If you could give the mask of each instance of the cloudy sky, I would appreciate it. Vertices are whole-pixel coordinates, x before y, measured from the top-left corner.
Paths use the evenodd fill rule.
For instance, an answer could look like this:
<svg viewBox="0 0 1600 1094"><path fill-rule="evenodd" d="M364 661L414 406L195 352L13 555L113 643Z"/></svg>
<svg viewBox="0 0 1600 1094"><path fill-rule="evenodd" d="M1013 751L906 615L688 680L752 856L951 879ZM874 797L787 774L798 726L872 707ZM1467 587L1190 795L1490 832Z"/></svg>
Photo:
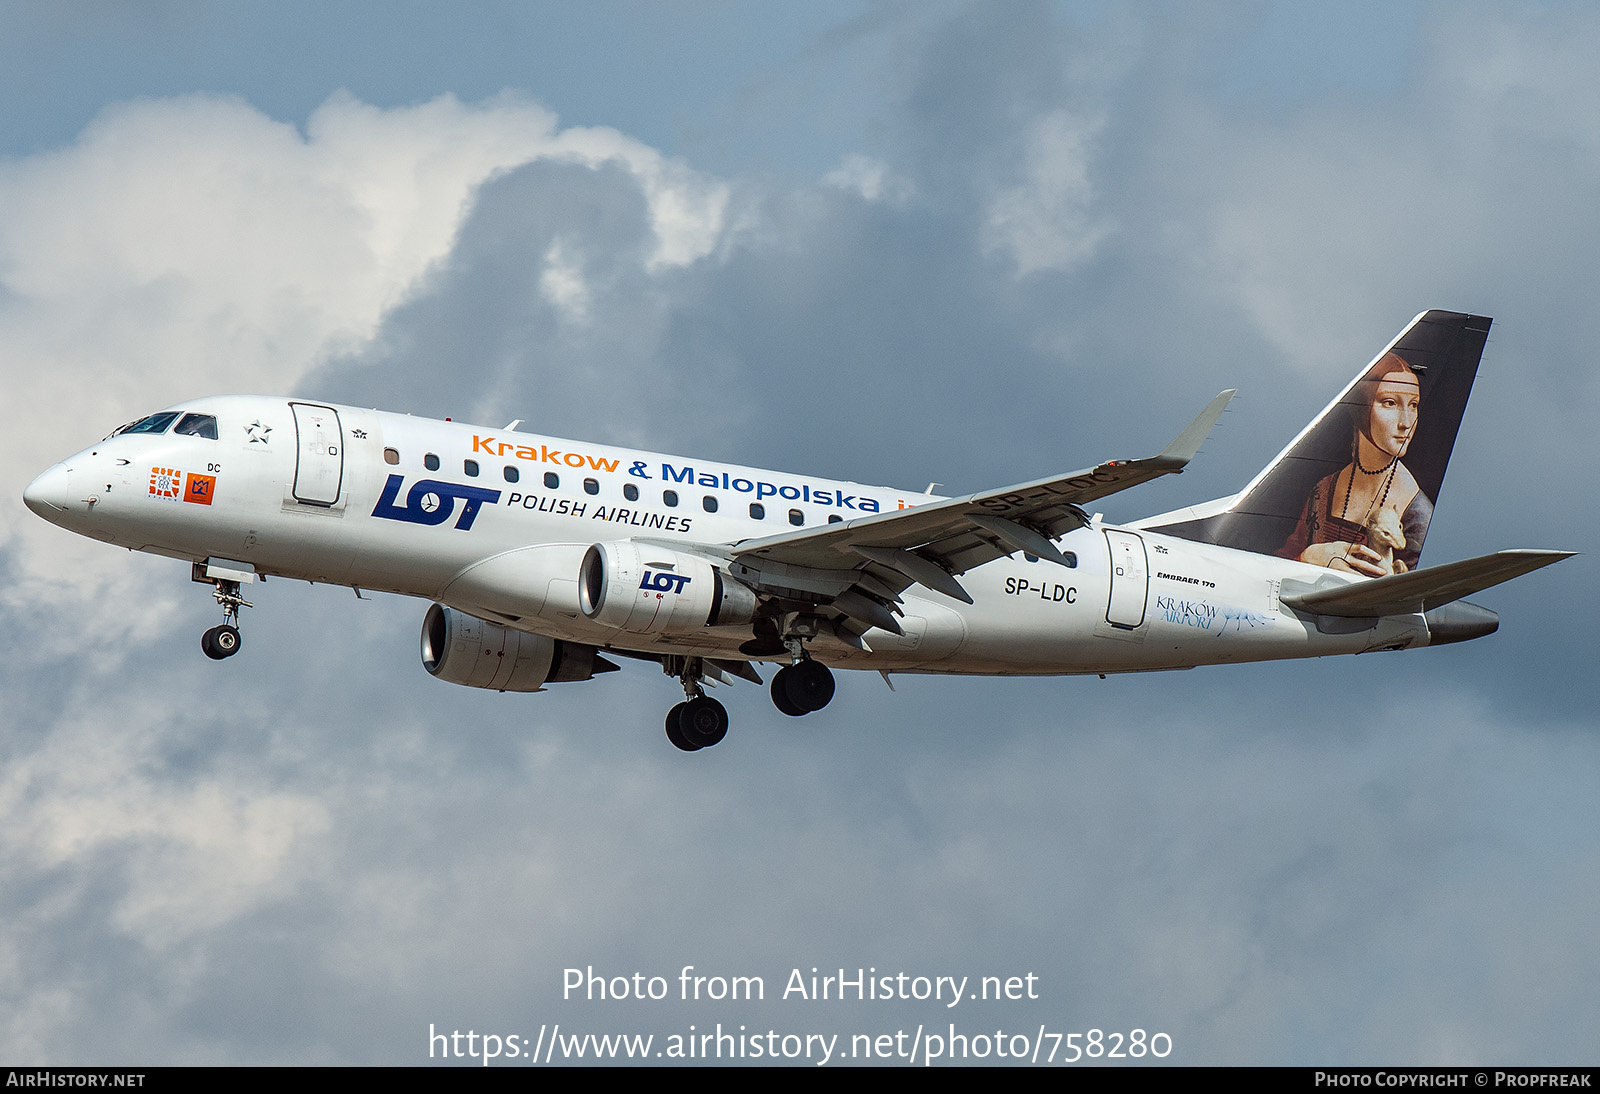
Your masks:
<svg viewBox="0 0 1600 1094"><path fill-rule="evenodd" d="M1600 995L1594 564L1587 555L1481 595L1503 626L1485 641L1403 654L1105 679L843 679L831 708L793 721L744 683L726 695L734 730L714 751L680 755L660 732L676 684L643 666L531 696L480 693L429 679L415 652L423 602L280 582L255 587L240 658L213 664L197 648L217 609L179 562L119 553L44 524L19 502L30 476L132 417L207 392L266 391L488 423L898 486L976 490L1157 449L1219 388L1242 392L1190 471L1106 501L1108 519L1130 519L1234 491L1417 311L1439 306L1497 319L1428 543L1433 562L1514 546L1588 549L1598 528L1586 469L1600 397L1588 336L1600 255L1600 12L1588 5L817 3L394 5L0 2L0 365L6 384L0 519L0 1060L12 1063L426 1063L429 1027L530 1038L559 1021L565 1033L806 1033L1164 1031L1185 1063L1591 1063ZM781 1000L791 969L1036 978L1037 1000L962 1004ZM667 977L673 998L646 1003L562 1000L564 969ZM765 979L764 1002L711 1004L675 998L681 967Z"/></svg>

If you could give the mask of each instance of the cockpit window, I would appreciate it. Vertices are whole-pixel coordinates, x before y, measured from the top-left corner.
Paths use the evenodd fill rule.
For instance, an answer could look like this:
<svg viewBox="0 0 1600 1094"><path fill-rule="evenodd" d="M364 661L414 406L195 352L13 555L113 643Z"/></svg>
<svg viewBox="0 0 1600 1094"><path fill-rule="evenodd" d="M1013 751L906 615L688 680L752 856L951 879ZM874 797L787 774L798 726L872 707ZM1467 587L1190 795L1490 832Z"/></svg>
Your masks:
<svg viewBox="0 0 1600 1094"><path fill-rule="evenodd" d="M180 415L177 411L167 411L148 416L118 430L112 436L123 434L160 434L165 432Z"/></svg>
<svg viewBox="0 0 1600 1094"><path fill-rule="evenodd" d="M213 440L217 439L217 424L215 416L203 414L189 413L183 416L173 431L175 435L191 435Z"/></svg>

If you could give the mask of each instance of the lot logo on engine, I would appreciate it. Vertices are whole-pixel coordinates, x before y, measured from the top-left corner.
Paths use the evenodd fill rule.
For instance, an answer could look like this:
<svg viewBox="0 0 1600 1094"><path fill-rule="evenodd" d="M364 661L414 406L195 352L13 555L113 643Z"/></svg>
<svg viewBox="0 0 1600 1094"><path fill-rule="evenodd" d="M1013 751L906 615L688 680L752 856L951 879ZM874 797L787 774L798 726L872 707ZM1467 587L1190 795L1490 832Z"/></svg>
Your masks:
<svg viewBox="0 0 1600 1094"><path fill-rule="evenodd" d="M681 593L683 589L692 579L688 576L662 572L654 572L646 570L642 579L640 589L645 590L663 592Z"/></svg>
<svg viewBox="0 0 1600 1094"><path fill-rule="evenodd" d="M404 506L395 504L404 480L402 475L390 475L371 516L429 526L444 524L454 513L457 499L465 503L454 527L461 530L470 530L482 505L497 503L501 495L500 491L428 479L418 481L410 488Z"/></svg>

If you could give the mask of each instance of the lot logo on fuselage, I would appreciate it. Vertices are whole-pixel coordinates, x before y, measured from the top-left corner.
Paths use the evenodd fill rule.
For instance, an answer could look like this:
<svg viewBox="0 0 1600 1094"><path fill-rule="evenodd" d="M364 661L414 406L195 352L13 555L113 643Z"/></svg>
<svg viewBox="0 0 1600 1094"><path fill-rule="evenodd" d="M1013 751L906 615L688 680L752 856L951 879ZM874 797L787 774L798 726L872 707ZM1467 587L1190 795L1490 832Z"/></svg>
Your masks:
<svg viewBox="0 0 1600 1094"><path fill-rule="evenodd" d="M465 503L454 527L469 531L483 503L496 504L501 495L500 491L428 479L419 480L410 488L404 506L395 504L403 481L403 475L390 475L371 516L429 526L444 524L453 515L457 499Z"/></svg>
<svg viewBox="0 0 1600 1094"><path fill-rule="evenodd" d="M674 574L666 572L654 572L646 570L640 584L642 590L661 592L681 593L683 589L692 579L688 576Z"/></svg>

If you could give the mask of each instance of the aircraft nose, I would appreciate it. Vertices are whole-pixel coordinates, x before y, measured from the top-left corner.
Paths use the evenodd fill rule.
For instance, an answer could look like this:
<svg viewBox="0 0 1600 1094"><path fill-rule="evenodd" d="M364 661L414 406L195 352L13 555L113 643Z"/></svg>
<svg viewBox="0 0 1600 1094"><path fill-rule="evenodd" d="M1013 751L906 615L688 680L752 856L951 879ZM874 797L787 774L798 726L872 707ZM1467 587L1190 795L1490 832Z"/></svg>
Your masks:
<svg viewBox="0 0 1600 1094"><path fill-rule="evenodd" d="M69 510L69 471L65 464L58 463L35 478L24 490L23 498L28 508L40 516L53 522Z"/></svg>

